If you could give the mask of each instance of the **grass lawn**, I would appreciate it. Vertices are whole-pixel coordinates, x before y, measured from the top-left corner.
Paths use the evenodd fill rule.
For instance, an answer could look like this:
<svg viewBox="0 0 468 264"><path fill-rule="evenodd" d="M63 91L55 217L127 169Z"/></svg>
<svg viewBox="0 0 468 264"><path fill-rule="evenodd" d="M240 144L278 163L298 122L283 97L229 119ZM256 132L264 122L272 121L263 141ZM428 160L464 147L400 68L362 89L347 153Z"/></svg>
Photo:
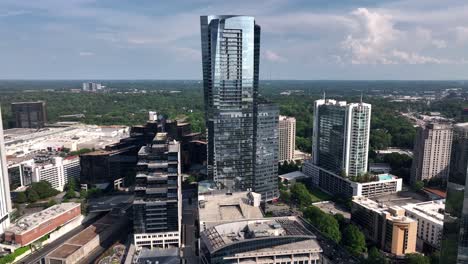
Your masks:
<svg viewBox="0 0 468 264"><path fill-rule="evenodd" d="M327 200L331 200L332 198L332 196L328 194L317 188L311 188L313 189L309 189L309 192L312 196L314 200L314 202L318 202Z"/></svg>

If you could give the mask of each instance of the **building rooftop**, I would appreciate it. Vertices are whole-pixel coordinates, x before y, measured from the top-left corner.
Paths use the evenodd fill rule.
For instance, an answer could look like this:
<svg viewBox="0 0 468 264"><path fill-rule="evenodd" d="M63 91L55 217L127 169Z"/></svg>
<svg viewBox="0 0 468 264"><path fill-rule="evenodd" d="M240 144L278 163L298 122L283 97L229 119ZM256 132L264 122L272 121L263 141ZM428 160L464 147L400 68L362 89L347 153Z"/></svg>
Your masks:
<svg viewBox="0 0 468 264"><path fill-rule="evenodd" d="M111 127L105 126L106 127L91 125L75 124L70 126L48 127L39 129L19 128L4 130L6 153L8 155L21 156L32 152L49 149L60 149L65 147L73 151L85 148L92 148L99 149L111 144L118 142L122 139L129 136L129 131L128 127L120 126Z"/></svg>
<svg viewBox="0 0 468 264"><path fill-rule="evenodd" d="M369 210L373 211L382 215L386 215L388 220L396 221L401 223L405 223L414 222L414 220L404 215L404 208L397 206L388 206L383 203L375 201L365 197L361 196L353 196L353 202Z"/></svg>
<svg viewBox="0 0 468 264"><path fill-rule="evenodd" d="M223 222L253 219L259 219L263 218L263 214L261 210L259 200L257 205L254 200L256 199L260 200L259 194L248 192L222 193L207 195L199 195L199 212L201 228L203 230L209 227Z"/></svg>
<svg viewBox="0 0 468 264"><path fill-rule="evenodd" d="M295 171L293 172L292 172L280 175L278 177L282 179L290 181L290 180L299 179L310 177L300 171Z"/></svg>
<svg viewBox="0 0 468 264"><path fill-rule="evenodd" d="M180 263L179 249L177 248L155 249L151 250L146 248L143 248L136 257L136 263L141 264L153 263L176 264Z"/></svg>
<svg viewBox="0 0 468 264"><path fill-rule="evenodd" d="M432 201L414 204L410 204L403 206L404 209L414 214L438 224L438 225L442 226L444 221L445 200L439 200L435 201Z"/></svg>
<svg viewBox="0 0 468 264"><path fill-rule="evenodd" d="M269 218L253 220L225 223L211 227L201 233L201 237L211 252L230 244L252 239L260 239L289 236L307 237L313 239L316 237L309 231L298 221L296 217L279 217L277 218ZM286 249L292 250L297 249L295 244L288 244L283 246ZM313 247L320 248L315 241L311 241L305 245L311 247L310 243L315 244ZM272 249L265 249L269 251Z"/></svg>
<svg viewBox="0 0 468 264"><path fill-rule="evenodd" d="M7 230L8 231L19 235L27 232L33 229L43 223L47 222L52 219L73 209L82 206L78 203L62 203L50 207L46 209L41 211L21 218L14 224L10 226Z"/></svg>

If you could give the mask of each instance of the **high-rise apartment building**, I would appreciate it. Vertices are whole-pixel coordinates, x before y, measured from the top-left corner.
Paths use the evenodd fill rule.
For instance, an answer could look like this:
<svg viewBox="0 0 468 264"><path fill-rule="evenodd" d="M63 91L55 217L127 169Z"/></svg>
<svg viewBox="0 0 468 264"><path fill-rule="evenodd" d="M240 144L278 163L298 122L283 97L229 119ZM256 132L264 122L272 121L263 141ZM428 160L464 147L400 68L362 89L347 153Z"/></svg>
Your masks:
<svg viewBox="0 0 468 264"><path fill-rule="evenodd" d="M281 162L294 160L295 143L296 131L296 119L293 117L279 116L279 161Z"/></svg>
<svg viewBox="0 0 468 264"><path fill-rule="evenodd" d="M44 127L47 120L46 106L46 102L42 101L38 101L36 102L15 102L11 104L11 109L14 120L14 126L17 128L40 128Z"/></svg>
<svg viewBox="0 0 468 264"><path fill-rule="evenodd" d="M415 183L416 181L429 180L433 178L442 178L446 179L448 176L452 137L452 127L450 124L438 123L430 123L418 128L413 151L414 155L411 172L411 182Z"/></svg>
<svg viewBox="0 0 468 264"><path fill-rule="evenodd" d="M271 152L267 156L276 157L277 163L277 154L272 152L277 151L277 146L267 146L260 142L256 142L263 130L262 125L275 123L279 121L266 121L267 117L279 119L277 115L263 115L258 96L259 63L260 49L260 28L253 17L245 16L201 16L201 32L205 109L208 145L207 157L208 173L221 188L226 188L234 191L252 189L262 194L264 200L270 195L256 190L258 184L257 176L266 179L267 184L276 181L277 175L275 162L259 164L257 157L259 153ZM277 188L273 186L267 188L262 185L262 190ZM260 150L255 148L265 146ZM267 169L266 165L272 167Z"/></svg>
<svg viewBox="0 0 468 264"><path fill-rule="evenodd" d="M312 150L312 155L313 163L318 166L334 173L346 176L356 176L364 174L367 172L370 129L371 105L364 103L350 103L348 104L344 101L338 101L327 99L315 100L314 107L314 118Z"/></svg>
<svg viewBox="0 0 468 264"><path fill-rule="evenodd" d="M454 125L453 134L453 140L451 152L447 190L447 194L443 230L441 252L441 263L452 264L464 264L468 263L468 172L468 123L463 123Z"/></svg>
<svg viewBox="0 0 468 264"><path fill-rule="evenodd" d="M3 128L1 114L1 109L0 112L0 234L4 233L5 229L10 225L9 213L12 209L10 193L10 189L6 157L4 141Z"/></svg>
<svg viewBox="0 0 468 264"><path fill-rule="evenodd" d="M133 205L134 219L134 240L137 248L160 248L179 247L181 240L182 198L181 189L181 175L180 152L180 146L178 142L169 140L166 133L157 133L152 143L141 148L138 155L139 159L137 166L137 170L135 192L135 197Z"/></svg>

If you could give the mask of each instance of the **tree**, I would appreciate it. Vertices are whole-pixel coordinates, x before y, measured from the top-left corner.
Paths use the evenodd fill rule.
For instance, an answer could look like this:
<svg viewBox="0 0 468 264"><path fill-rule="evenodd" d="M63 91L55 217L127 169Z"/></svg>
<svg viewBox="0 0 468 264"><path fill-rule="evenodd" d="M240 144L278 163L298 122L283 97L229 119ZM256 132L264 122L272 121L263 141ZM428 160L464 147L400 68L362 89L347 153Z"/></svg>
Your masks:
<svg viewBox="0 0 468 264"><path fill-rule="evenodd" d="M40 199L43 199L48 198L56 195L60 192L52 188L50 183L45 181L40 181L38 182L33 182L30 187L29 189L31 189L35 191L39 196Z"/></svg>
<svg viewBox="0 0 468 264"><path fill-rule="evenodd" d="M295 203L300 205L301 206L305 206L309 205L313 203L313 198L311 194L309 192L306 186L302 183L295 183L291 188L291 198Z"/></svg>
<svg viewBox="0 0 468 264"><path fill-rule="evenodd" d="M424 187L424 183L421 181L417 181L413 184L413 188L417 191L419 191Z"/></svg>
<svg viewBox="0 0 468 264"><path fill-rule="evenodd" d="M339 243L341 239L341 235L338 222L334 217L321 211L319 208L312 205L306 208L303 213L305 218L313 225L318 229L326 236L337 243Z"/></svg>
<svg viewBox="0 0 468 264"><path fill-rule="evenodd" d="M333 215L335 216L334 217L337 221L339 225L340 231L342 231L343 233L343 231L347 225L347 222L345 218L342 214L338 213Z"/></svg>
<svg viewBox="0 0 468 264"><path fill-rule="evenodd" d="M87 191L83 189L81 189L80 192L80 198L82 199L86 199L87 197Z"/></svg>
<svg viewBox="0 0 468 264"><path fill-rule="evenodd" d="M380 253L378 249L374 247L373 247L369 250L368 257L368 258L363 261L363 264L388 264L389 262L385 257L384 255Z"/></svg>
<svg viewBox="0 0 468 264"><path fill-rule="evenodd" d="M67 197L65 198L71 199L76 197L75 188L76 188L75 179L71 178L68 182L66 187L67 191L65 196Z"/></svg>
<svg viewBox="0 0 468 264"><path fill-rule="evenodd" d="M27 190L26 193L28 200L31 203L33 203L39 200L40 198L40 197L37 192L33 189L32 190L31 188Z"/></svg>
<svg viewBox="0 0 468 264"><path fill-rule="evenodd" d="M26 192L18 192L16 195L15 202L18 203L23 203L27 202L27 197L25 193Z"/></svg>
<svg viewBox="0 0 468 264"><path fill-rule="evenodd" d="M285 203L290 203L291 199L291 195L289 191L285 190L280 190L280 200L284 202Z"/></svg>
<svg viewBox="0 0 468 264"><path fill-rule="evenodd" d="M358 255L362 253L366 252L367 248L366 247L366 243L364 234L359 230L359 228L354 225L351 224L346 227L343 232L342 243L345 247L351 254Z"/></svg>
<svg viewBox="0 0 468 264"><path fill-rule="evenodd" d="M54 199L50 199L48 202L46 208L47 206L47 208L57 204L57 203Z"/></svg>
<svg viewBox="0 0 468 264"><path fill-rule="evenodd" d="M430 258L420 254L414 253L410 254L406 254L405 258L407 264L430 264Z"/></svg>

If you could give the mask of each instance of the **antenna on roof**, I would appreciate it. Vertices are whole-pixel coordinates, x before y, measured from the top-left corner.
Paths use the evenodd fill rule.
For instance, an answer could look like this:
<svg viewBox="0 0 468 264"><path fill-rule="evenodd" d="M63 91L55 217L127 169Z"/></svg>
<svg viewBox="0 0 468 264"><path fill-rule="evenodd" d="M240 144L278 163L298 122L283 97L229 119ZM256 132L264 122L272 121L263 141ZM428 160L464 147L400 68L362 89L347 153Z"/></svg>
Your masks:
<svg viewBox="0 0 468 264"><path fill-rule="evenodd" d="M364 103L363 102L363 93L361 90L360 100L360 104Z"/></svg>
<svg viewBox="0 0 468 264"><path fill-rule="evenodd" d="M323 91L323 99L325 102L326 98L326 93L327 92Z"/></svg>

